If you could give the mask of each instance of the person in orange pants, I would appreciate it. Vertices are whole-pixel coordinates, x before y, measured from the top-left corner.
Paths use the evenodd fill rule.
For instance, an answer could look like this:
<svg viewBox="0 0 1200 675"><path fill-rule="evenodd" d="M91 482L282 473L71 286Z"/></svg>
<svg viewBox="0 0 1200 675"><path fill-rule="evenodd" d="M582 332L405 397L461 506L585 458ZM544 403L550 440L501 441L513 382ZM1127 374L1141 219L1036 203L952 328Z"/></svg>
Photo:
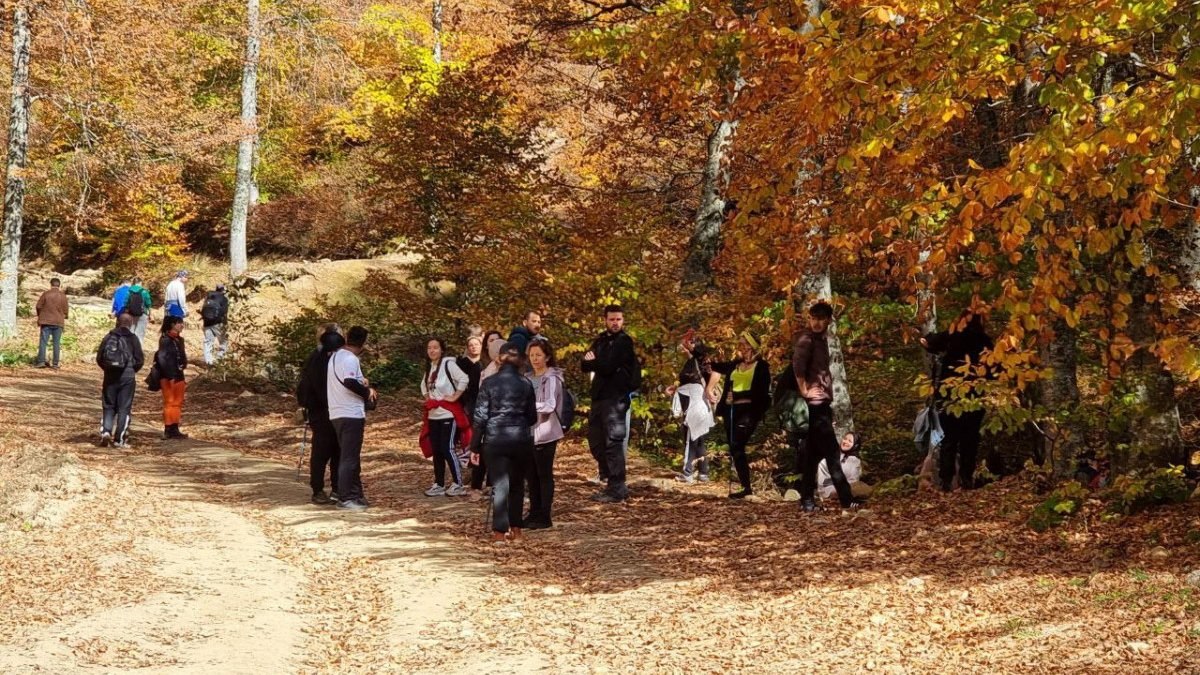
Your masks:
<svg viewBox="0 0 1200 675"><path fill-rule="evenodd" d="M187 361L185 344L181 335L184 320L180 317L169 316L164 319L158 350L155 358L163 400L164 439L183 439L188 437L179 430L186 387L185 376Z"/></svg>

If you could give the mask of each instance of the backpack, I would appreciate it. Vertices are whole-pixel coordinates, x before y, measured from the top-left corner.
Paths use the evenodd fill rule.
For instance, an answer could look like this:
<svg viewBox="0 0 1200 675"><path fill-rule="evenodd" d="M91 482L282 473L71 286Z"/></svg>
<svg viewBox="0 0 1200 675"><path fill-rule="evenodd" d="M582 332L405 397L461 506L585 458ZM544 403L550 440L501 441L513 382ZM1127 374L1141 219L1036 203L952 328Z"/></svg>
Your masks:
<svg viewBox="0 0 1200 675"><path fill-rule="evenodd" d="M556 413L560 425L564 433L569 431L575 419L576 413L576 399L572 392L564 386L563 389L563 400L561 406L561 411Z"/></svg>
<svg viewBox="0 0 1200 675"><path fill-rule="evenodd" d="M144 298L140 292L132 292L131 290L127 300L124 311L134 317L140 318L144 313Z"/></svg>
<svg viewBox="0 0 1200 675"><path fill-rule="evenodd" d="M204 321L215 322L219 320L220 314L220 297L217 292L209 293L201 310L201 316Z"/></svg>
<svg viewBox="0 0 1200 675"><path fill-rule="evenodd" d="M100 366L106 370L121 370L133 365L133 358L132 351L124 338L111 331L103 340L100 351Z"/></svg>

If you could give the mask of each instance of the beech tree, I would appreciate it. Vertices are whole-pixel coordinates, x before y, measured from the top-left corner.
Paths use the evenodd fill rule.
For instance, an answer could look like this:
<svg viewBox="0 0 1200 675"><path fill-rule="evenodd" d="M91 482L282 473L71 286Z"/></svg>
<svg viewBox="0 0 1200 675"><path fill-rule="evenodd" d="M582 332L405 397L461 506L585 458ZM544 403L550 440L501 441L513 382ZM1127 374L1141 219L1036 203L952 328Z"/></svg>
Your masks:
<svg viewBox="0 0 1200 675"><path fill-rule="evenodd" d="M31 3L26 0L17 0L13 5L12 19L11 102L8 130L8 146L3 214L3 238L0 244L0 338L7 337L15 333L17 322L18 284L24 211L31 100L30 93Z"/></svg>

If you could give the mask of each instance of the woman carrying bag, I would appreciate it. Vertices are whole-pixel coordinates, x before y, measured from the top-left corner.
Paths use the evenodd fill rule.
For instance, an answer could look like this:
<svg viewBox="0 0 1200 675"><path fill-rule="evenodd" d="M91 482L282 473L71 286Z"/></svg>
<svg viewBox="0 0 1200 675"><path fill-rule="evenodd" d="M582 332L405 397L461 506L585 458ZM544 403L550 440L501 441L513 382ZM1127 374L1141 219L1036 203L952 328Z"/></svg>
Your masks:
<svg viewBox="0 0 1200 675"><path fill-rule="evenodd" d="M185 439L189 436L179 430L186 388L185 373L188 364L184 339L181 335L184 321L182 317L168 316L163 321L158 349L154 359L154 369L158 372L152 373L152 377L156 377L162 393L163 403L164 439Z"/></svg>

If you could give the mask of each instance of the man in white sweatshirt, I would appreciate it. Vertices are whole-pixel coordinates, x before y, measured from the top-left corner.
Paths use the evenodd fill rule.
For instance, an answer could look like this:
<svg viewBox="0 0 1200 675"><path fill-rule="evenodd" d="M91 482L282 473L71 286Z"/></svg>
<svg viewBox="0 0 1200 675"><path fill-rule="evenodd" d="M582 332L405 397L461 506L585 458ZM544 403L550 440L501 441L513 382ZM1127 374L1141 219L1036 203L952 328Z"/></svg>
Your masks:
<svg viewBox="0 0 1200 675"><path fill-rule="evenodd" d="M338 509L362 510L367 508L361 481L360 457L364 438L366 402L377 400L377 392L369 386L368 380L362 373L359 358L368 336L367 329L356 325L348 332L345 346L332 353L329 358L326 381L329 417L337 438L340 451L337 486L339 500Z"/></svg>
<svg viewBox="0 0 1200 675"><path fill-rule="evenodd" d="M164 316L174 316L182 318L186 316L186 289L185 284L189 274L186 270L180 270L172 281L166 287L164 299Z"/></svg>

